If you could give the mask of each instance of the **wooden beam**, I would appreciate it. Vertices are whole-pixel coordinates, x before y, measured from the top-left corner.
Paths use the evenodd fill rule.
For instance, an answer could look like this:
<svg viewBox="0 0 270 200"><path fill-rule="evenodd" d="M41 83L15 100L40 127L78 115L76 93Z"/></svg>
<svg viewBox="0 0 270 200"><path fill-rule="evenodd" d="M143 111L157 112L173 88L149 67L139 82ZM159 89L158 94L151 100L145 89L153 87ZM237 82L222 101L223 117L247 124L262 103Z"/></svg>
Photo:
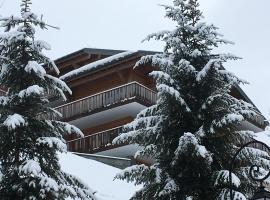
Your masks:
<svg viewBox="0 0 270 200"><path fill-rule="evenodd" d="M72 66L77 64L86 60L88 60L92 58L92 55L90 54L83 54L85 55L80 55L80 56L69 61L64 62L60 64L56 63L58 66L60 70L67 67L72 65Z"/></svg>

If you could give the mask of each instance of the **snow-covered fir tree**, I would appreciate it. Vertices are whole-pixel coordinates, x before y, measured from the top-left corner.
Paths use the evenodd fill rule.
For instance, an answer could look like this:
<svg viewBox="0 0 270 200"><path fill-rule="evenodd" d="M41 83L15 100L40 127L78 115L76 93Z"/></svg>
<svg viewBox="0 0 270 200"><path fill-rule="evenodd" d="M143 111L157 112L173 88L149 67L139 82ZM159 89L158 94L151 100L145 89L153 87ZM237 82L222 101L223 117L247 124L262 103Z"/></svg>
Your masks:
<svg viewBox="0 0 270 200"><path fill-rule="evenodd" d="M70 133L83 134L80 130L73 126L63 122L51 120L47 117L53 115L61 115L53 109L47 106L48 100L47 94L51 91L54 91L65 98L64 92L71 92L67 85L63 82L50 74L59 73L55 63L43 54L43 50L49 50L50 46L45 42L35 39L35 27L46 29L48 25L41 19L30 11L31 0L23 0L21 6L21 16L17 17L13 16L0 19L1 25L5 30L0 36L0 65L1 69L0 78L0 84L3 89L7 90L6 96L0 97L0 167L0 200L30 200L45 199L49 200L80 199L95 199L92 191L80 181L71 175L61 171L57 154L59 152L65 152L67 149L63 136Z"/></svg>
<svg viewBox="0 0 270 200"><path fill-rule="evenodd" d="M216 199L225 200L229 199L229 165L232 157L240 145L251 138L252 132L241 130L241 122L256 115L255 108L250 104L242 100L234 98L230 93L232 88L245 82L223 68L225 61L238 59L230 54L214 54L212 50L222 44L231 43L222 38L214 25L208 25L202 21L203 17L199 7L198 0L173 0L173 6L164 5L166 12L166 16L177 24L175 29L171 31L164 31L149 35L145 40L156 39L165 42L164 53L142 57L135 67L142 67L149 64L157 66L158 70L151 72L150 76L156 80L156 86L158 94L158 99L156 104L140 112L134 121L125 126L125 132L115 139L113 143L126 143L139 145L142 149L134 156L155 158L155 162L151 166L141 165L136 165L126 169L116 177L118 178L134 181L138 184L143 184L143 188L134 195L133 200L212 200ZM261 157L266 154L259 150L249 147L244 150L237 159L233 176L233 191L234 199L243 200L252 192L254 184L248 176L248 167L252 163L265 165L269 162Z"/></svg>

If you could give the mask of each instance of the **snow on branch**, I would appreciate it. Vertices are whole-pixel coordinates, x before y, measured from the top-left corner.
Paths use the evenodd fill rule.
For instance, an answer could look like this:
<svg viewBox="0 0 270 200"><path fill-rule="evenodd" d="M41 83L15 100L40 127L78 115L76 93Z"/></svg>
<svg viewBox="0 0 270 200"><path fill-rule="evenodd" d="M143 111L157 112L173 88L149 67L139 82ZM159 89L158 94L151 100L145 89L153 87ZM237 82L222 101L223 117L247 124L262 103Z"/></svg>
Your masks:
<svg viewBox="0 0 270 200"><path fill-rule="evenodd" d="M155 153L157 150L157 146L153 144L150 144L146 146L139 150L135 153L134 158L145 157L145 156L149 157L153 157Z"/></svg>
<svg viewBox="0 0 270 200"><path fill-rule="evenodd" d="M25 119L23 118L24 117L18 114L12 114L14 115L9 115L5 121L4 120L3 125L7 127L9 129L15 129L20 126L24 126L26 123Z"/></svg>
<svg viewBox="0 0 270 200"><path fill-rule="evenodd" d="M66 97L63 91L65 91L69 93L70 94L72 94L72 92L65 82L55 77L48 74L46 74L45 77L51 81L52 81L52 88L56 90L57 90L64 100L66 100Z"/></svg>
<svg viewBox="0 0 270 200"><path fill-rule="evenodd" d="M32 85L34 86L30 86L26 89L19 92L18 95L20 98L27 97L33 95L40 95L44 94L44 88L41 87L37 85Z"/></svg>
<svg viewBox="0 0 270 200"><path fill-rule="evenodd" d="M210 60L209 60L207 64L204 67L197 75L196 81L197 80L199 82L206 77L209 71L213 68L219 68L220 66L220 60L216 59L212 59Z"/></svg>
<svg viewBox="0 0 270 200"><path fill-rule="evenodd" d="M173 63L170 58L166 57L162 54L157 54L153 55L148 55L144 56L135 64L134 68L145 65L146 64L152 64L153 66L157 66L161 68L168 68L174 65L173 64Z"/></svg>
<svg viewBox="0 0 270 200"><path fill-rule="evenodd" d="M26 160L23 164L19 166L19 171L21 175L32 175L36 177L39 176L41 172L41 168L38 162L34 160Z"/></svg>
<svg viewBox="0 0 270 200"><path fill-rule="evenodd" d="M26 65L24 69L25 69L26 72L30 73L34 72L38 77L43 78L44 78L45 74L46 76L46 71L40 64L35 61L29 61L27 65Z"/></svg>
<svg viewBox="0 0 270 200"><path fill-rule="evenodd" d="M188 20L186 16L184 15L183 10L177 7L172 6L168 5L160 5L164 7L166 11L166 15L165 16L173 20L174 22L175 20L178 24L183 26ZM179 1L179 5L178 6L186 7L184 3Z"/></svg>
<svg viewBox="0 0 270 200"><path fill-rule="evenodd" d="M187 112L190 112L191 111L189 107L185 101L181 96L179 92L180 91L178 91L172 87L169 86L164 84L159 84L158 86L157 84L158 95L160 95L164 93L168 94L175 98L182 106L185 106Z"/></svg>
<svg viewBox="0 0 270 200"><path fill-rule="evenodd" d="M238 78L235 74L226 70L218 70L219 74L221 74L227 82L228 82L232 85L237 84L248 84L250 83L246 81L246 80Z"/></svg>
<svg viewBox="0 0 270 200"><path fill-rule="evenodd" d="M237 60L242 58L230 53L225 53L227 54L219 54L216 56L224 62L228 61L229 60Z"/></svg>
<svg viewBox="0 0 270 200"><path fill-rule="evenodd" d="M139 130L133 130L129 131L125 133L121 133L120 135L113 139L112 144L113 144L117 145L126 143L131 141L135 138L140 134Z"/></svg>
<svg viewBox="0 0 270 200"><path fill-rule="evenodd" d="M32 44L31 46L33 50L40 52L44 49L47 50L51 50L51 46L46 42L41 40L35 40Z"/></svg>
<svg viewBox="0 0 270 200"><path fill-rule="evenodd" d="M0 96L0 106L4 106L7 105L7 104L9 100L9 98L5 96Z"/></svg>
<svg viewBox="0 0 270 200"><path fill-rule="evenodd" d="M35 144L40 145L46 145L51 148L55 147L58 151L62 152L66 152L67 151L67 147L63 140L58 139L60 138L52 137L42 137L38 138L36 142L38 142Z"/></svg>
<svg viewBox="0 0 270 200"><path fill-rule="evenodd" d="M171 84L174 84L175 81L172 79L170 75L162 71L152 71L149 75L155 79L158 80L167 80L165 81Z"/></svg>
<svg viewBox="0 0 270 200"><path fill-rule="evenodd" d="M170 31L164 30L165 31L156 32L158 33L149 34L142 42L148 41L152 39L157 40L161 40L165 37L170 33Z"/></svg>
<svg viewBox="0 0 270 200"><path fill-rule="evenodd" d="M49 177L44 176L39 178L41 178L41 179L39 183L42 188L46 188L46 192L53 191L58 192L60 189L60 187L55 180ZM42 191L41 189L41 193L43 193ZM44 190L44 194L45 196L45 192Z"/></svg>
<svg viewBox="0 0 270 200"><path fill-rule="evenodd" d="M161 197L169 194L173 192L175 192L179 190L179 188L175 181L172 179L168 177L165 182L165 185L159 193L158 196Z"/></svg>
<svg viewBox="0 0 270 200"><path fill-rule="evenodd" d="M82 131L78 128L75 126L65 122L56 121L52 121L52 124L56 123L56 124L60 125L61 129L62 127L63 132L67 133L68 134L76 134L77 136L84 137L84 135Z"/></svg>
<svg viewBox="0 0 270 200"><path fill-rule="evenodd" d="M180 154L185 154L192 148L194 149L194 153L198 156L207 159L208 163L210 164L212 161L211 153L205 148L205 146L200 145L198 139L191 133L184 133L179 139L179 143L177 148L175 151L175 160L177 160Z"/></svg>
<svg viewBox="0 0 270 200"><path fill-rule="evenodd" d="M220 186L218 185L228 184L230 182L229 179L229 171L227 170L221 170L217 172L216 180L215 181L214 186ZM236 187L238 188L239 187L241 183L240 179L235 175L237 174L232 173L232 184Z"/></svg>
<svg viewBox="0 0 270 200"><path fill-rule="evenodd" d="M243 115L234 113L231 113L226 115L220 119L217 119L212 122L213 125L217 127L222 128L223 126L227 126L229 124L233 124L237 123L236 124L244 120L245 118L244 119Z"/></svg>
<svg viewBox="0 0 270 200"><path fill-rule="evenodd" d="M26 35L24 32L15 31L11 31L6 33L0 34L0 38L1 44L2 45L6 47L7 45L11 43L15 43L16 42L24 39Z"/></svg>
<svg viewBox="0 0 270 200"><path fill-rule="evenodd" d="M219 195L218 199L221 200L226 200L230 199L230 196L229 189L225 188L224 190L223 188ZM233 200L247 200L247 198L241 193L237 191L233 190Z"/></svg>
<svg viewBox="0 0 270 200"><path fill-rule="evenodd" d="M131 166L126 168L120 172L116 174L115 179L121 179L121 180L125 179L128 181L126 182L131 182L136 181L135 184L138 185L143 183L143 181L133 178L137 175L135 174L140 175L142 174L142 176L148 174L150 171L150 167L147 166L143 164L139 165L137 165ZM133 176L129 176L130 173Z"/></svg>

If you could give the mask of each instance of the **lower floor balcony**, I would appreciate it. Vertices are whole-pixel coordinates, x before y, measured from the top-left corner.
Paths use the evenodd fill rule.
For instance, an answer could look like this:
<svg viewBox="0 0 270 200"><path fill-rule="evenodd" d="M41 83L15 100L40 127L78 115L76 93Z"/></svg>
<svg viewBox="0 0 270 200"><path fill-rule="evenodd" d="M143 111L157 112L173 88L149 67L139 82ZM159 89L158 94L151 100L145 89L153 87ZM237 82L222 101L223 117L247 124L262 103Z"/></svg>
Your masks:
<svg viewBox="0 0 270 200"><path fill-rule="evenodd" d="M113 139L115 138L122 132L123 128L122 126L100 132L85 136L85 137L72 140L68 141L67 142L68 151L84 153L95 153L108 150L109 149L116 147L116 146L112 144Z"/></svg>

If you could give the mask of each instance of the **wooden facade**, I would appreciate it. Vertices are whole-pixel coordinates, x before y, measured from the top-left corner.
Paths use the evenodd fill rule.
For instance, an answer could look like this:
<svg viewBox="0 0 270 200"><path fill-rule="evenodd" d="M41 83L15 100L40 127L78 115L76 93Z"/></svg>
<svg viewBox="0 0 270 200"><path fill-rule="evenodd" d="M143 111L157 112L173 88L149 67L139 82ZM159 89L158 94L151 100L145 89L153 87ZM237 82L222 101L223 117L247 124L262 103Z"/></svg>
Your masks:
<svg viewBox="0 0 270 200"><path fill-rule="evenodd" d="M66 137L69 150L84 153L94 153L118 147L112 145L112 141L121 131L123 126L134 119L134 113L129 115L129 109L134 111L134 105L141 105L140 109L147 106L153 105L156 101L155 81L147 75L155 68L152 66L147 66L133 69L136 62L144 55L152 54L155 52L137 51L123 58L108 63L104 63L93 70L85 71L76 75L63 79L69 86L73 92L73 96L68 96L68 101L64 103L60 102L56 106L56 110L63 114L61 120L76 124L83 124L82 129L86 138L77 138L73 136ZM124 51L95 49L83 49L56 60L56 63L60 70L62 75L69 73L86 65L120 53ZM94 115L104 113L103 117L106 116L106 110L110 118L106 122L102 123L102 119L97 125L93 124L87 128L87 117ZM231 94L236 97L252 103L250 100L240 88L236 87ZM258 117L253 119L251 123L260 128L264 128L265 124L263 116L259 115ZM114 109L116 114L117 108L124 109L125 105L125 109L123 116L114 116ZM128 107L128 105L133 105L133 107ZM83 122L79 122L81 118ZM141 110L136 110L137 113ZM54 97L52 101L56 100Z"/></svg>

